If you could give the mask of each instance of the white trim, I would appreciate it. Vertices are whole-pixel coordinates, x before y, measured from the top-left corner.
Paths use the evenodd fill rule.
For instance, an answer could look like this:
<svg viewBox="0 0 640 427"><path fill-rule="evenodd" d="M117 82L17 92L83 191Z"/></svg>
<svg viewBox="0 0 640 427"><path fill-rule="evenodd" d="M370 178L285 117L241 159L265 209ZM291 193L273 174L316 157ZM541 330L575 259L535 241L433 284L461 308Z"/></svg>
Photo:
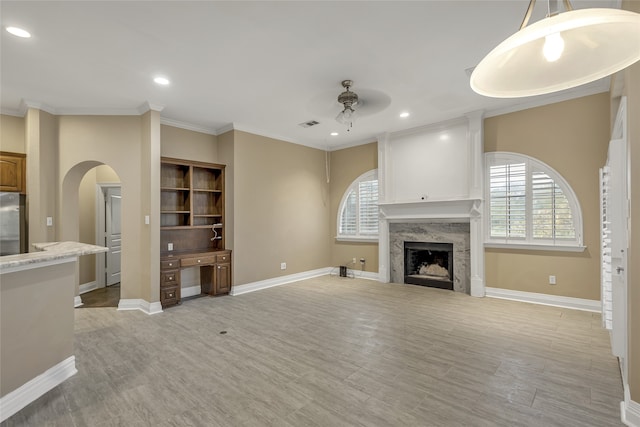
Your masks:
<svg viewBox="0 0 640 427"><path fill-rule="evenodd" d="M193 296L199 295L203 292L202 291L201 285L196 285L192 286L181 288L181 298L185 298Z"/></svg>
<svg viewBox="0 0 640 427"><path fill-rule="evenodd" d="M376 234L376 236L369 237L359 236L351 236L353 237L345 236L337 236L336 235L335 240L341 242L346 242L369 243L373 243L377 244L379 240L379 238Z"/></svg>
<svg viewBox="0 0 640 427"><path fill-rule="evenodd" d="M378 272L371 272L354 269L348 267L347 278L363 279L376 281L380 281L379 278L380 277ZM332 267L329 275L334 276L339 276L339 267ZM351 273L353 275L348 275Z"/></svg>
<svg viewBox="0 0 640 427"><path fill-rule="evenodd" d="M640 427L640 403L631 400L629 391L628 384L624 384L624 401L620 402L621 412L621 421L626 425L632 427Z"/></svg>
<svg viewBox="0 0 640 427"><path fill-rule="evenodd" d="M94 280L95 281L85 283L80 285L79 286L79 294L81 295L88 292L98 289L105 286L99 286L98 282Z"/></svg>
<svg viewBox="0 0 640 427"><path fill-rule="evenodd" d="M514 105L486 110L484 117L489 118L506 114L525 110L537 107L549 105L574 99L584 97L601 93L608 92L610 88L610 76L588 84L547 95L541 96L522 98L523 102Z"/></svg>
<svg viewBox="0 0 640 427"><path fill-rule="evenodd" d="M32 402L77 373L75 365L75 356L70 356L21 386L0 398L0 421L4 421Z"/></svg>
<svg viewBox="0 0 640 427"><path fill-rule="evenodd" d="M188 123L172 119L160 117L160 121L161 125L164 125L178 128L192 131L212 135L217 136L218 134L214 128L209 128Z"/></svg>
<svg viewBox="0 0 640 427"><path fill-rule="evenodd" d="M162 307L160 302L156 302L150 303L145 300L141 299L120 299L119 301L117 310L120 311L135 310L139 310L149 315L155 314L163 312Z"/></svg>
<svg viewBox="0 0 640 427"><path fill-rule="evenodd" d="M268 288L278 286L311 278L330 274L331 270L331 267L327 267L314 270L268 279L251 283L233 286L230 295L235 296Z"/></svg>
<svg viewBox="0 0 640 427"><path fill-rule="evenodd" d="M601 302L598 300L593 300L570 297L520 291L490 287L485 287L487 297L510 300L552 306L573 309L592 312L601 312Z"/></svg>
<svg viewBox="0 0 640 427"><path fill-rule="evenodd" d="M586 250L586 246L551 245L547 245L528 243L506 243L484 242L484 248L512 249L517 250L530 250L553 251L578 252L583 252Z"/></svg>
<svg viewBox="0 0 640 427"><path fill-rule="evenodd" d="M82 299L80 295L76 295L74 298L74 308L75 308L79 307L83 305Z"/></svg>

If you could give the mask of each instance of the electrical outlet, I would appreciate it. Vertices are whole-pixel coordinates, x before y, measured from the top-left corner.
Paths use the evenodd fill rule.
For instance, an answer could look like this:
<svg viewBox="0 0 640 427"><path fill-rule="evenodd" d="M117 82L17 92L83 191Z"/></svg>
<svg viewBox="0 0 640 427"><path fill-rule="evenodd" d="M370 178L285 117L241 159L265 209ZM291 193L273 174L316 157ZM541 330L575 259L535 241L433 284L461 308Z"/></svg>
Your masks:
<svg viewBox="0 0 640 427"><path fill-rule="evenodd" d="M355 266L356 262L356 260L355 256L352 260L352 262Z"/></svg>
<svg viewBox="0 0 640 427"><path fill-rule="evenodd" d="M554 275L550 275L549 278L549 284L551 285L555 285L556 283L556 276Z"/></svg>
<svg viewBox="0 0 640 427"><path fill-rule="evenodd" d="M168 243L168 251L173 251L173 243Z"/></svg>
<svg viewBox="0 0 640 427"><path fill-rule="evenodd" d="M286 262L282 262L280 265L280 269L282 270L286 270L287 267Z"/></svg>
<svg viewBox="0 0 640 427"><path fill-rule="evenodd" d="M49 226L53 226L53 218L51 217L46 217L46 225Z"/></svg>

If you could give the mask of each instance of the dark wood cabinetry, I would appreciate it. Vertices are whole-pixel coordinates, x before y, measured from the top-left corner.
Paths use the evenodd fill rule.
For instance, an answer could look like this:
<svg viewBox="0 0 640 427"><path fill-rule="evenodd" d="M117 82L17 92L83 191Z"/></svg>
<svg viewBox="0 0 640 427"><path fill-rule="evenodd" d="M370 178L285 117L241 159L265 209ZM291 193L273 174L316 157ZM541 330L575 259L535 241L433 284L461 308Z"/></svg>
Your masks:
<svg viewBox="0 0 640 427"><path fill-rule="evenodd" d="M180 269L200 266L201 293L213 296L227 294L231 291L231 252L225 249L224 230L225 198L224 165L182 160L162 157L161 162L161 207L161 272L160 287L162 308L181 303L181 294Z"/></svg>
<svg viewBox="0 0 640 427"><path fill-rule="evenodd" d="M200 267L200 279L201 293L206 295L215 296L228 294L231 289L231 250L210 252L183 252L163 255L161 259L161 276L160 281L161 303L163 308L180 303L181 298L180 291L181 286L180 279L180 268Z"/></svg>
<svg viewBox="0 0 640 427"><path fill-rule="evenodd" d="M26 195L26 155L18 153L0 152L0 191L11 192L18 192Z"/></svg>

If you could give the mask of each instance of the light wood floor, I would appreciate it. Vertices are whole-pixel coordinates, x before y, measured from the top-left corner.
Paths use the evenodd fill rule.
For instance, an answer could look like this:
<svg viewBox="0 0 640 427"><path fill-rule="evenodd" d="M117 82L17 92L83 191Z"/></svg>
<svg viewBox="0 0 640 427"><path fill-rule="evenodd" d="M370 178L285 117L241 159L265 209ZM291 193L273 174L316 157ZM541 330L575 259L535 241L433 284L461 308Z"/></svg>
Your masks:
<svg viewBox="0 0 640 427"><path fill-rule="evenodd" d="M410 285L382 284L372 281L327 276L234 297L199 298L151 317L140 312L118 312L112 308L76 309L76 354L79 373L2 424L12 426L354 426L619 426L619 404L622 394L619 371L597 314L487 298L480 299L453 292Z"/></svg>

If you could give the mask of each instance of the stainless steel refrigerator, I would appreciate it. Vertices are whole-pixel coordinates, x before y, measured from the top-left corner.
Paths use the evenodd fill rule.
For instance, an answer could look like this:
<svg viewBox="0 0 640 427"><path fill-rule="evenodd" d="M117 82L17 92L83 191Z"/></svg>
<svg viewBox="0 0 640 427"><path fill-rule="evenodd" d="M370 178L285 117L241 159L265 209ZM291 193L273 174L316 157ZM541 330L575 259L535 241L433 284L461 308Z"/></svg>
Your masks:
<svg viewBox="0 0 640 427"><path fill-rule="evenodd" d="M9 255L27 252L26 224L25 205L25 195L13 192L0 192L0 256Z"/></svg>

